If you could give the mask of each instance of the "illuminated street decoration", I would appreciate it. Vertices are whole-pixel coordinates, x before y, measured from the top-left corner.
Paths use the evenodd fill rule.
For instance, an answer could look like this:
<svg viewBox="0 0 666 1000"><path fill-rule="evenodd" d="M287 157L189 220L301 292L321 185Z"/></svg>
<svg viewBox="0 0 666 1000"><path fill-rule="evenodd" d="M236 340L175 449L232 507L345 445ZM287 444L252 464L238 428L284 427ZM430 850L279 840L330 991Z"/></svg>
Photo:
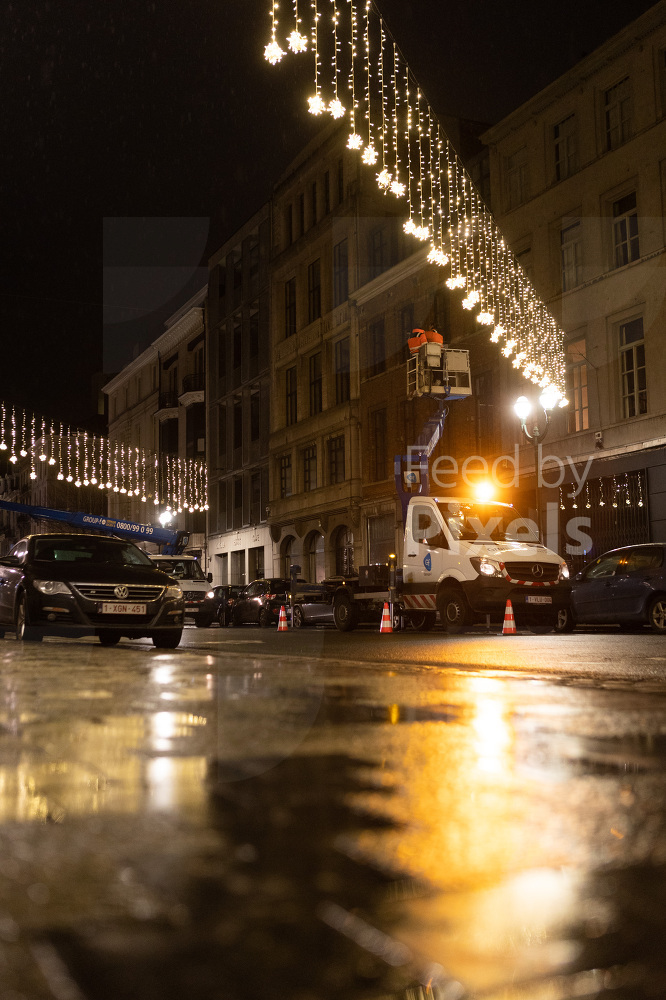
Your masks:
<svg viewBox="0 0 666 1000"><path fill-rule="evenodd" d="M359 151L364 164L378 168L375 175L380 191L407 200L405 232L430 245L428 261L451 270L445 284L452 290L465 290L465 308L475 311L476 318L505 356L513 356L520 374L542 388L551 387L562 406L566 404L563 332L537 293L509 247L385 25L374 0L310 0L310 53L314 59L315 94L308 98L309 112L349 118L348 148ZM276 3L270 0L271 45L282 53L277 32ZM327 2L332 10L330 39L320 23L321 11ZM300 35L300 20L296 3L296 25ZM366 126L359 130L361 117Z"/></svg>
<svg viewBox="0 0 666 1000"><path fill-rule="evenodd" d="M80 487L97 486L98 489L138 498L146 504L151 499L155 505L167 505L177 511L204 511L208 509L206 468L204 463L189 459L178 459L168 456L160 457L144 450L71 428L60 422L57 434L53 422L8 403L0 403L0 455L4 452L11 466L17 466L21 457L29 461L29 478L34 481L50 467L55 467L56 480Z"/></svg>

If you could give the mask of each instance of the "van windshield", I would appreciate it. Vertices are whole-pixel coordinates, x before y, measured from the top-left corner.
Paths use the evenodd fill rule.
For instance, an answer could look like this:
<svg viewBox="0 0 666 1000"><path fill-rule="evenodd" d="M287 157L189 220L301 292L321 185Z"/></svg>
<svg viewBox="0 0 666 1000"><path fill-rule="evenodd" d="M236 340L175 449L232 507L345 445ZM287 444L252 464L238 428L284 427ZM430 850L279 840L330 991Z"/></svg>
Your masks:
<svg viewBox="0 0 666 1000"><path fill-rule="evenodd" d="M173 577L177 579L205 581L206 578L199 564L196 560L183 560L175 558L173 559L163 559L155 560L156 565L162 570Z"/></svg>
<svg viewBox="0 0 666 1000"><path fill-rule="evenodd" d="M539 543L536 524L521 517L512 507L493 504L451 502L447 501L438 501L438 507L447 524L453 538L459 541L482 542L506 542Z"/></svg>

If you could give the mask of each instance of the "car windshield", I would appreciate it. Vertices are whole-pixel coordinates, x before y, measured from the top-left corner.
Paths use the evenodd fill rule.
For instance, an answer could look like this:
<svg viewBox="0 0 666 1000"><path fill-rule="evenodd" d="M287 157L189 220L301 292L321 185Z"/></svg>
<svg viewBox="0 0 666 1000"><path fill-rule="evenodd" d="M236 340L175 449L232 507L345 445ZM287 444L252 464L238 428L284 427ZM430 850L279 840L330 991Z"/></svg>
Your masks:
<svg viewBox="0 0 666 1000"><path fill-rule="evenodd" d="M439 508L454 539L459 541L482 542L523 542L534 543L538 542L536 526L523 518L511 507L489 504L438 501Z"/></svg>
<svg viewBox="0 0 666 1000"><path fill-rule="evenodd" d="M155 564L162 570L177 579L200 581L206 581L206 577L197 561L193 559L189 560L175 559L163 559L155 560Z"/></svg>
<svg viewBox="0 0 666 1000"><path fill-rule="evenodd" d="M62 563L83 562L94 564L135 565L153 565L151 560L135 544L94 536L86 536L82 535L70 538L39 538L35 540L34 556L36 560Z"/></svg>

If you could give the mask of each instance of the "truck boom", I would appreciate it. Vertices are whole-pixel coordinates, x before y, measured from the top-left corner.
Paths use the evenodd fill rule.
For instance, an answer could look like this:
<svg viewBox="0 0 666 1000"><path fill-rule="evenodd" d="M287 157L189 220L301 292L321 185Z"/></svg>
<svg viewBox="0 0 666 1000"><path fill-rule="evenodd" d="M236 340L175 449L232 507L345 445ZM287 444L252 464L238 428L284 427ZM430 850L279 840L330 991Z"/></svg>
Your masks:
<svg viewBox="0 0 666 1000"><path fill-rule="evenodd" d="M99 515L82 512L73 512L32 505L0 500L0 509L28 515L37 520L48 520L66 524L83 529L88 529L134 541L150 541L162 546L162 553L176 555L182 553L189 540L189 533L184 531L175 531L147 524L141 524L127 520L119 520Z"/></svg>

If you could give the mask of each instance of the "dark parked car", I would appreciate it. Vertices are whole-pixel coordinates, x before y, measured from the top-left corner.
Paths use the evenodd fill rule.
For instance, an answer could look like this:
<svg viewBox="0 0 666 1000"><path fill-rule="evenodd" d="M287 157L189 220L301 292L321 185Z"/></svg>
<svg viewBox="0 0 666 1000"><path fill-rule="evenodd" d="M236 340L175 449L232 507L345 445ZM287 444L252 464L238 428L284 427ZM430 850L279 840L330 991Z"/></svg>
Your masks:
<svg viewBox="0 0 666 1000"><path fill-rule="evenodd" d="M330 624L335 624L333 609L333 596L338 586L337 583L328 583L324 582L316 584L300 583L293 593L293 605L292 620L294 628L300 628L305 625Z"/></svg>
<svg viewBox="0 0 666 1000"><path fill-rule="evenodd" d="M624 547L607 552L588 564L572 581L570 607L559 612L556 630L562 632L570 631L578 624L617 624L627 626L649 625L657 633L666 634L666 543L651 543Z"/></svg>
<svg viewBox="0 0 666 1000"><path fill-rule="evenodd" d="M130 638L149 637L157 648L175 648L181 640L184 616L183 592L167 574L157 568L150 558L132 542L98 535L55 533L28 536L17 543L0 562L0 638L11 627L20 641L40 642L45 634L75 637L95 634L105 646L115 645L122 636Z"/></svg>
<svg viewBox="0 0 666 1000"><path fill-rule="evenodd" d="M289 602L288 595L291 584L289 580L277 578L256 580L245 587L234 603L232 611L232 625L252 623L267 627L277 623L281 605L287 607Z"/></svg>
<svg viewBox="0 0 666 1000"><path fill-rule="evenodd" d="M236 585L219 585L208 591L201 606L199 614L199 624L203 627L209 626L216 622L223 627L231 624L231 615L234 603L244 588Z"/></svg>

